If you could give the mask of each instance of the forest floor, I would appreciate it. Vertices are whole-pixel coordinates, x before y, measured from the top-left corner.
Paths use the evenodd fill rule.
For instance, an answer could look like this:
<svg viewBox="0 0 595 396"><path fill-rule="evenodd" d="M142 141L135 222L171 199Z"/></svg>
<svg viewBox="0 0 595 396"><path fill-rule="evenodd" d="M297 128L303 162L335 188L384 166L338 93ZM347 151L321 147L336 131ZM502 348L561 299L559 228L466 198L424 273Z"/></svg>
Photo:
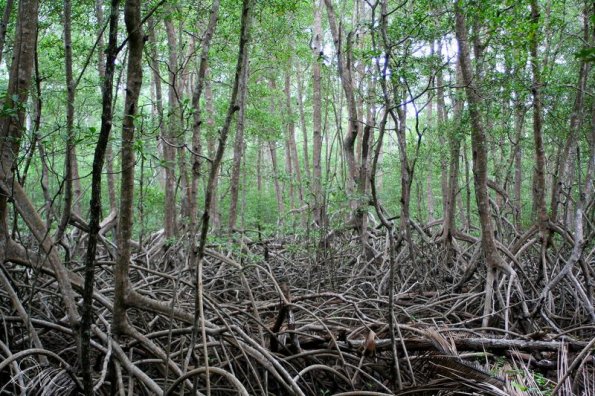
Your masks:
<svg viewBox="0 0 595 396"><path fill-rule="evenodd" d="M443 244L424 231L411 249L401 241L389 244L387 235L376 230L369 233L365 250L359 236L332 234L315 243L296 237L266 239L244 236L208 246L202 272L203 299L196 295L196 272L188 268L187 242L167 246L161 232L153 235L137 247L130 274L134 289L148 300L161 302L161 308L149 304L130 307L128 314L136 335L115 340L110 331L115 246L104 242L96 269L96 318L93 330L94 377L97 394L154 394L157 386L166 394L198 394L301 395L382 395L389 394L432 395L466 394L507 395L595 394L595 326L571 278L554 283L541 277L538 248L515 249L518 276L499 274L494 293L494 309L487 327L483 323L485 274L478 251L478 243L455 242L456 257L448 266ZM24 266L7 265L5 271L27 310L43 348L34 348L31 333L1 290L0 336L3 360L0 364L0 394L54 395L78 393L76 333L70 329L52 277ZM550 275L560 271L572 249L562 244L558 250L548 253L547 262L552 265ZM83 237L73 245L72 253L85 246Z"/></svg>

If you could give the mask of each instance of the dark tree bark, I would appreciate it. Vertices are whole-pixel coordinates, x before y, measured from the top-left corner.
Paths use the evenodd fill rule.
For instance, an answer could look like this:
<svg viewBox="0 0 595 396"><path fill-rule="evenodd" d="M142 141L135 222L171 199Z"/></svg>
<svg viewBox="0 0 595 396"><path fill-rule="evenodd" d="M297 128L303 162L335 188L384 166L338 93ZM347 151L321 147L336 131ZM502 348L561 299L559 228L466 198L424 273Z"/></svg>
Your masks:
<svg viewBox="0 0 595 396"><path fill-rule="evenodd" d="M564 188L569 191L570 187L567 178L569 170L572 166L572 161L569 160L571 149L576 143L576 137L580 130L584 116L584 96L587 86L589 73L591 68L591 63L582 59L579 66L577 86L573 108L569 122L569 129L567 139L562 149L560 154L557 168L552 181L551 202L551 221L558 222L560 203L560 196ZM588 46L593 46L595 38L595 32L591 32L591 28L589 22L589 18L592 14L593 10L593 6L585 5L583 17L583 42Z"/></svg>
<svg viewBox="0 0 595 396"><path fill-rule="evenodd" d="M213 116L215 112L211 82L208 78L205 82L205 94L207 118L206 122L209 132L207 143L207 146L209 158L214 158L216 151L216 145L217 139L214 133L213 134L215 123ZM213 230L215 231L219 229L221 225L219 210L219 205L217 197L218 193L218 183L220 172L220 170L215 181L213 193L213 198L210 217Z"/></svg>
<svg viewBox="0 0 595 396"><path fill-rule="evenodd" d="M522 157L523 153L522 144L523 132L525 116L525 110L521 100L517 98L514 105L514 119L515 139L513 151L514 172L513 191L514 223L517 229L520 230L522 223L522 204L521 200L522 184Z"/></svg>
<svg viewBox="0 0 595 396"><path fill-rule="evenodd" d="M359 183L358 172L355 154L355 144L360 128L356 101L354 91L354 84L352 76L352 63L350 50L351 44L349 36L343 53L343 43L332 1L333 0L324 0L326 5L329 23L331 32L337 53L337 58L338 70L342 86L347 102L348 116L349 120L348 125L348 129L343 141L343 150L347 163L348 171L347 190L348 194L363 193L362 187ZM353 217L355 228L362 232L364 214L360 207L359 200L353 198L349 201L353 212Z"/></svg>
<svg viewBox="0 0 595 396"><path fill-rule="evenodd" d="M547 247L549 236L548 224L549 218L546 207L545 196L545 155L543 143L543 109L541 91L541 74L538 56L539 34L539 9L537 0L531 0L531 20L533 27L530 43L530 61L532 73L532 85L531 90L533 98L533 134L535 147L534 202L537 210L538 222L542 244ZM545 263L542 263L544 275L546 275Z"/></svg>
<svg viewBox="0 0 595 396"><path fill-rule="evenodd" d="M291 154L292 170L296 177L296 183L297 195L300 206L302 206L304 201L302 186L302 178L295 136L295 125L293 109L291 101L291 77L288 69L285 73L285 83L284 90L286 102L286 115L288 119L287 124L287 133L288 147ZM292 68L290 64L288 68Z"/></svg>
<svg viewBox="0 0 595 396"><path fill-rule="evenodd" d="M236 227L237 216L238 200L240 185L240 178L241 166L244 153L245 142L244 138L245 124L246 96L247 84L249 76L247 58L246 59L246 64L242 65L243 73L240 83L238 104L239 106L236 132L233 149L233 155L230 185L230 201L228 227L230 232L234 231Z"/></svg>
<svg viewBox="0 0 595 396"><path fill-rule="evenodd" d="M322 142L322 123L321 72L320 65L323 53L322 40L321 14L322 0L318 0L314 6L314 24L313 55L312 73L313 81L313 151L312 191L314 198L313 210L315 223L320 227L324 227L326 222L322 190L322 169L321 164Z"/></svg>
<svg viewBox="0 0 595 396"><path fill-rule="evenodd" d="M4 262L6 255L6 250L12 241L7 227L8 203L8 197L13 202L16 213L21 216L33 236L40 245L54 271L62 297L69 322L73 329L78 329L80 320L74 297L74 293L66 270L56 252L54 243L37 211L16 179L16 161L22 137L22 132L25 128L25 104L27 100L32 77L36 48L39 4L37 0L22 0L19 5L15 38L13 49L13 59L9 75L9 81L5 101L3 105L4 109L13 109L15 114L0 119L0 263ZM80 347L79 341L76 337L77 347Z"/></svg>
<svg viewBox="0 0 595 396"><path fill-rule="evenodd" d="M90 210L88 241L85 261L82 320L81 325L81 352L80 361L85 395L90 396L94 394L91 366L90 346L91 334L91 326L93 322L93 297L96 251L100 226L102 206L102 170L104 165L106 152L112 127L113 80L115 71L115 63L117 55L117 38L120 0L112 0L110 13L108 45L105 58L105 65L99 65L102 71L102 104L101 127L93 158ZM99 52L104 52L101 47Z"/></svg>
<svg viewBox="0 0 595 396"><path fill-rule="evenodd" d="M96 16L98 23L98 39L97 43L99 50L97 51L98 55L98 70L102 88L105 87L105 79L108 78L106 64L106 54L104 50L103 27L104 23L103 0L97 0L95 4ZM113 167L113 153L111 141L109 139L106 149L104 165L107 179L109 203L111 212L116 213L117 209L115 174ZM113 76L114 72L112 70L111 83L109 84L113 85Z"/></svg>
<svg viewBox="0 0 595 396"><path fill-rule="evenodd" d="M72 9L71 0L64 0L64 9L63 13L64 31L65 69L65 73L67 92L66 117L66 135L67 133L66 146L64 184L64 205L60 222L55 239L60 241L69 223L73 206L73 200L74 196L73 187L74 172L76 160L74 149L74 112L75 90L75 83L73 78L72 63L71 15Z"/></svg>
<svg viewBox="0 0 595 396"><path fill-rule="evenodd" d="M178 181L176 174L176 156L178 137L181 133L179 121L179 99L180 89L178 78L178 50L177 46L176 33L171 19L166 19L164 23L165 24L168 47L168 79L167 83L168 89L168 112L167 133L165 137L165 144L163 148L166 165L166 204L165 235L167 239L178 236L179 227L178 216L176 209L177 203L176 185ZM180 171L180 187L184 188L183 178ZM183 198L184 190L181 195Z"/></svg>
<svg viewBox="0 0 595 396"><path fill-rule="evenodd" d="M460 148L460 140L459 131L452 131L448 137L449 156L450 160L448 174L448 185L445 205L444 206L445 211L444 214L443 234L445 246L447 253L447 263L452 266L454 259L453 238L456 232L456 214L457 202L456 200L459 188L458 183ZM464 102L461 98L455 97L454 109L456 122L460 123L463 111ZM457 63L457 86L462 85L462 78L460 66Z"/></svg>
<svg viewBox="0 0 595 396"><path fill-rule="evenodd" d="M300 121L300 128L302 132L303 139L302 143L303 147L305 178L310 179L311 175L309 153L309 141L305 114L304 107L304 83L301 77L302 70L298 70L296 74L297 84L297 99ZM299 67L299 64L296 66Z"/></svg>
<svg viewBox="0 0 595 396"><path fill-rule="evenodd" d="M115 267L115 286L114 307L112 323L112 328L115 335L127 334L129 330L127 315L127 297L132 293L128 275L130 263L132 227L133 222L134 172L135 161L134 156L134 135L135 131L134 118L137 113L137 104L142 82L142 56L144 43L141 20L140 0L126 0L124 14L128 40L129 51L127 71L127 84L122 131L121 176L121 185L119 219L117 239L119 249Z"/></svg>
<svg viewBox="0 0 595 396"><path fill-rule="evenodd" d="M7 0L5 6L2 19L0 22L0 62L2 61L4 45L5 44L6 34L11 13L14 2L14 0Z"/></svg>
<svg viewBox="0 0 595 396"><path fill-rule="evenodd" d="M204 364L208 374L209 360L206 333L204 322L203 289L202 268L209 226L210 212L213 200L213 193L219 170L224 153L231 123L234 115L239 109L239 93L244 67L247 63L249 47L252 6L252 0L243 0L239 46L235 75L229 105L224 123L219 133L219 143L210 169L205 196L204 208L202 216L200 238L196 253L196 263L192 263L196 270L195 317L193 325L193 337L191 350L193 349L197 338L197 334L200 326L203 342ZM207 373L207 394L210 394L210 381Z"/></svg>
<svg viewBox="0 0 595 396"><path fill-rule="evenodd" d="M205 87L205 81L208 65L208 55L212 38L214 34L217 24L220 1L214 0L211 9L208 25L201 43L201 53L198 73L192 96L192 105L194 110L193 117L192 150L192 173L189 194L189 207L190 227L192 231L196 230L198 217L197 203L199 179L201 174L201 167L202 163L201 154L202 149L201 138L202 117L201 110L201 99L203 90ZM210 87L208 87L207 98L207 102L210 98ZM207 110L210 118L211 111Z"/></svg>
<svg viewBox="0 0 595 396"><path fill-rule="evenodd" d="M459 59L463 81L469 107L472 134L471 135L475 192L481 227L481 242L486 261L488 274L486 282L484 307L483 326L488 326L490 317L492 313L492 301L494 290L494 283L497 269L504 269L509 271L508 267L501 257L497 249L492 222L487 185L487 162L486 137L480 113L481 96L475 83L471 65L471 60L468 48L467 30L465 16L461 8L461 1L457 0L455 7L456 35L459 46Z"/></svg>

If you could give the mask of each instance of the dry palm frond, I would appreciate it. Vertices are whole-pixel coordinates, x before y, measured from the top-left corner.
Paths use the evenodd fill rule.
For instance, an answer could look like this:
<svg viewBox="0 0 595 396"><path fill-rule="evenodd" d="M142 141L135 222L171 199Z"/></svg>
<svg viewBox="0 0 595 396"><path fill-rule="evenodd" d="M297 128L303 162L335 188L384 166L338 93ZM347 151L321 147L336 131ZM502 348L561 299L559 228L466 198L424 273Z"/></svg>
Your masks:
<svg viewBox="0 0 595 396"><path fill-rule="evenodd" d="M459 395L476 395L499 396L510 396L512 395L497 387L485 382L471 380L464 378L440 378L421 385L410 387L396 394L399 395L438 395L442 396Z"/></svg>
<svg viewBox="0 0 595 396"><path fill-rule="evenodd" d="M415 367L416 383L424 385L407 388L405 394L451 395L460 394L465 394L465 392L482 392L479 394L492 395L510 395L503 391L505 384L504 380L497 378L471 362L465 361L457 356L444 355L433 353L428 353L417 358Z"/></svg>
<svg viewBox="0 0 595 396"><path fill-rule="evenodd" d="M423 330L426 336L432 343L437 350L442 353L446 355L457 356L458 354L454 342L450 342L441 334L436 330L432 328L427 328Z"/></svg>
<svg viewBox="0 0 595 396"><path fill-rule="evenodd" d="M450 356L434 356L430 362L433 367L435 373L450 379L462 380L467 381L472 381L476 383L488 384L501 390L504 386L504 381L483 370L472 363L464 361L458 357Z"/></svg>

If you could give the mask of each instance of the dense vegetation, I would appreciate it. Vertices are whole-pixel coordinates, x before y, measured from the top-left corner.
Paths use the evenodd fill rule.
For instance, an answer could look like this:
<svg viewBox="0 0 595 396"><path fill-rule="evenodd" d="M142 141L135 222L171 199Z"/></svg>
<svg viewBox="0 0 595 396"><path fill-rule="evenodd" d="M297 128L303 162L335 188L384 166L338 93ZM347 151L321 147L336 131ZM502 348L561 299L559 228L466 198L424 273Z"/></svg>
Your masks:
<svg viewBox="0 0 595 396"><path fill-rule="evenodd" d="M79 1L0 0L0 217L0 394L294 394L298 395L471 394L510 395L595 394L595 199L592 176L595 171L595 105L592 67L595 60L595 10L592 1L331 0Z"/></svg>

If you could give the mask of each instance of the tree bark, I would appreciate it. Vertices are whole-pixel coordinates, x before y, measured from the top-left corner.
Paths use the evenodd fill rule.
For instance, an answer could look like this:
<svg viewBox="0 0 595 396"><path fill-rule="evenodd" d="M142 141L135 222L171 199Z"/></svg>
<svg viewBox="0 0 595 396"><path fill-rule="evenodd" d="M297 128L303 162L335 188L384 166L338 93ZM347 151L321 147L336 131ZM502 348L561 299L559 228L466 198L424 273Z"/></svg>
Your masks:
<svg viewBox="0 0 595 396"><path fill-rule="evenodd" d="M207 144L208 148L209 158L214 158L216 151L216 137L214 133L214 123L213 114L215 113L210 79L205 80L205 94L206 104L208 136ZM213 194L213 198L210 217L213 230L218 230L220 227L219 203L217 198L218 190L218 183L220 172L220 170L215 181L212 194Z"/></svg>
<svg viewBox="0 0 595 396"><path fill-rule="evenodd" d="M193 325L193 340L195 340L200 325L203 342L204 365L207 370L207 395L210 395L210 383L208 375L209 359L204 319L202 268L208 232L211 206L213 201L213 194L214 188L225 149L229 131L233 117L240 107L238 100L241 79L244 72L243 68L247 63L249 47L252 4L252 0L243 0L239 46L235 75L229 104L225 120L219 134L219 143L210 170L205 196L204 210L202 216L200 238L196 255L197 259L196 268L195 319Z"/></svg>
<svg viewBox="0 0 595 396"><path fill-rule="evenodd" d="M126 0L124 13L126 28L128 35L129 53L127 71L127 84L122 131L121 182L119 220L117 237L118 247L118 255L114 271L115 285L114 307L112 323L112 329L115 335L127 334L129 330L127 315L127 298L132 292L128 275L130 266L132 227L134 219L133 211L134 185L134 167L135 163L134 148L135 129L134 118L137 113L137 104L142 82L142 59L144 42L141 21L141 13L140 0Z"/></svg>
<svg viewBox="0 0 595 396"><path fill-rule="evenodd" d="M513 199L514 213L514 222L516 227L520 230L522 225L522 203L521 199L522 185L522 159L523 151L522 147L523 133L525 114L525 110L520 100L518 98L514 106L515 119L514 117L515 141L513 154L514 168Z"/></svg>
<svg viewBox="0 0 595 396"><path fill-rule="evenodd" d="M549 236L549 228L548 224L549 218L546 207L545 196L545 154L543 144L543 111L541 91L541 75L538 56L539 34L539 9L537 0L531 0L531 21L533 26L530 43L530 59L532 74L532 85L531 90L533 98L533 133L535 148L534 201L537 209L538 223L542 244L547 247ZM543 266L544 275L546 275L545 262Z"/></svg>
<svg viewBox="0 0 595 396"><path fill-rule="evenodd" d="M96 16L98 24L98 39L97 43L99 50L97 51L98 55L98 71L102 88L105 87L105 79L109 77L106 74L107 70L106 65L106 55L103 49L104 48L103 29L104 20L103 5L103 0L96 0ZM115 174L113 167L113 155L112 144L110 140L108 140L105 156L106 157L105 166L108 188L108 192L110 211L116 213L117 209ZM113 86L113 79L114 73L112 70L112 73L110 85Z"/></svg>
<svg viewBox="0 0 595 396"><path fill-rule="evenodd" d="M313 207L314 221L318 227L322 227L326 224L324 211L322 189L322 169L321 164L322 142L322 111L321 88L321 74L320 63L323 55L322 38L321 15L322 0L318 0L314 6L314 23L313 56L312 72L313 80L313 151L312 192L314 196L314 203Z"/></svg>
<svg viewBox="0 0 595 396"><path fill-rule="evenodd" d="M280 186L279 176L277 154L277 150L276 143L269 141L268 144L271 158L272 172L272 176L274 184L278 210L278 215L279 219L283 218L285 214L285 210L284 199L281 184Z"/></svg>
<svg viewBox="0 0 595 396"><path fill-rule="evenodd" d="M102 172L112 126L113 112L112 106L113 100L113 81L115 70L115 63L117 55L117 41L119 10L119 0L112 0L111 4L109 36L106 57L100 57L100 61L105 58L105 65L100 65L100 74L103 78L102 85L102 107L101 126L93 160L90 209L88 240L85 260L82 319L81 324L81 350L80 361L85 395L89 396L93 395L93 382L92 378L90 346L91 336L91 328L93 321L93 297L96 251L100 227L102 204L101 190ZM102 46L99 52L103 53ZM101 7L100 1L97 8ZM112 201L110 196L110 206Z"/></svg>
<svg viewBox="0 0 595 396"><path fill-rule="evenodd" d="M449 156L450 160L448 174L448 182L444 216L444 230L443 234L447 256L447 264L452 265L454 261L453 237L456 231L456 215L457 202L456 200L459 188L458 183L460 148L460 132L458 131L451 131L448 137ZM455 96L454 111L455 113L454 118L461 128L460 124L463 114L463 108L464 104L462 99ZM457 87L463 84L460 65L457 63L456 80Z"/></svg>
<svg viewBox="0 0 595 396"><path fill-rule="evenodd" d="M32 75L36 49L39 4L37 0L22 0L19 4L15 37L13 49L13 59L9 75L9 81L3 108L14 110L14 114L8 117L0 117L0 264L5 261L8 246L13 242L7 229L8 201L9 196L14 205L16 212L23 220L47 257L48 261L54 270L69 322L73 329L78 329L80 321L72 287L68 279L67 271L58 257L55 245L37 211L23 190L15 176L17 165L16 161L20 146L25 119L25 103L27 102ZM77 337L77 347L81 347Z"/></svg>
<svg viewBox="0 0 595 396"><path fill-rule="evenodd" d="M2 59L6 36L9 20L10 22L10 17L13 6L14 0L7 0L4 8L3 15L2 19L0 23L0 64Z"/></svg>
<svg viewBox="0 0 595 396"><path fill-rule="evenodd" d="M178 43L176 37L176 31L171 18L166 18L164 22L166 32L168 47L168 109L167 140L166 145L168 149L167 153L168 171L167 175L172 179L168 182L174 188L173 195L174 206L176 201L178 201L176 192L179 192L180 209L181 217L176 213L176 207L173 208L174 221L174 228L172 237L178 236L179 232L179 227L185 225L187 220L186 211L187 207L185 175L183 171L184 165L184 158L183 133L182 126L180 122L180 104L181 86L179 77L179 62ZM176 176L176 163L180 174Z"/></svg>
<svg viewBox="0 0 595 396"><path fill-rule="evenodd" d="M550 217L552 221L557 222L560 204L560 195L564 187L569 188L566 178L572 163L569 159L572 146L576 143L576 137L579 132L583 118L584 96L587 86L588 78L591 67L590 63L582 59L579 65L579 71L575 98L569 124L568 136L560 154L557 168L552 181ZM583 17L583 42L587 45L593 46L595 35L590 32L589 18L592 12L588 9L594 7L585 6Z"/></svg>
<svg viewBox="0 0 595 396"><path fill-rule="evenodd" d="M492 221L487 186L487 164L486 137L481 118L480 109L482 99L474 80L468 47L467 30L464 13L461 8L462 2L458 0L455 6L456 37L459 45L459 60L468 103L471 122L471 137L473 161L473 169L475 192L481 227L481 242L486 261L488 274L486 282L485 293L483 326L488 326L490 317L492 313L492 301L494 290L494 283L497 268L509 270L497 250Z"/></svg>
<svg viewBox="0 0 595 396"><path fill-rule="evenodd" d="M358 172L355 154L355 143L360 129L352 75L352 65L350 49L351 45L350 38L347 39L345 55L343 52L342 32L340 32L337 24L336 15L333 7L332 0L324 0L326 5L329 23L331 32L337 53L337 60L338 70L344 93L347 101L348 119L348 129L343 141L343 149L348 168L347 193L351 195L350 204L353 214L354 226L361 231L363 224L363 212L360 207L359 198L352 196L357 193L363 194L362 186L358 184Z"/></svg>
<svg viewBox="0 0 595 396"><path fill-rule="evenodd" d="M300 128L302 132L303 139L302 143L303 147L303 154L304 158L303 163L305 164L304 169L306 178L309 179L311 178L311 172L310 167L308 135L305 113L304 108L304 83L301 77L302 70L297 70L296 76L297 82L297 99L300 121ZM299 64L295 66L299 68Z"/></svg>
<svg viewBox="0 0 595 396"><path fill-rule="evenodd" d="M238 104L240 108L238 112L236 133L233 150L233 155L231 175L230 186L230 202L228 228L231 233L236 229L238 200L240 185L240 175L245 143L244 139L245 123L245 116L247 83L249 74L248 69L248 64L242 65L243 73L240 83L240 88ZM244 60L247 62L247 58Z"/></svg>
<svg viewBox="0 0 595 396"><path fill-rule="evenodd" d="M198 218L197 204L199 179L201 174L201 167L202 163L201 154L202 149L201 140L201 130L202 122L201 105L200 103L203 90L205 86L205 81L208 65L208 57L211 41L215 31L218 17L220 0L214 0L211 9L208 25L201 43L201 53L198 73L192 96L192 105L194 110L193 117L192 150L192 174L189 195L189 210L190 226L191 230L196 230ZM210 98L210 87L208 87L207 102ZM207 112L210 118L211 112L207 108Z"/></svg>
<svg viewBox="0 0 595 396"><path fill-rule="evenodd" d="M72 9L71 0L64 0L63 6L64 40L65 62L65 75L67 92L66 115L66 148L64 170L64 195L63 193L64 204L61 218L55 238L58 241L62 240L63 235L69 222L73 208L73 185L75 162L76 163L73 131L74 125L74 115L75 83L73 78L72 63L71 15Z"/></svg>
<svg viewBox="0 0 595 396"><path fill-rule="evenodd" d="M287 137L289 149L291 153L292 167L294 173L296 177L296 184L295 188L297 191L297 195L300 206L303 206L304 200L302 186L302 177L295 136L295 124L293 110L291 102L291 81L290 72L288 69L285 73L285 83L284 90L286 102L287 130ZM292 68L290 64L288 68Z"/></svg>

